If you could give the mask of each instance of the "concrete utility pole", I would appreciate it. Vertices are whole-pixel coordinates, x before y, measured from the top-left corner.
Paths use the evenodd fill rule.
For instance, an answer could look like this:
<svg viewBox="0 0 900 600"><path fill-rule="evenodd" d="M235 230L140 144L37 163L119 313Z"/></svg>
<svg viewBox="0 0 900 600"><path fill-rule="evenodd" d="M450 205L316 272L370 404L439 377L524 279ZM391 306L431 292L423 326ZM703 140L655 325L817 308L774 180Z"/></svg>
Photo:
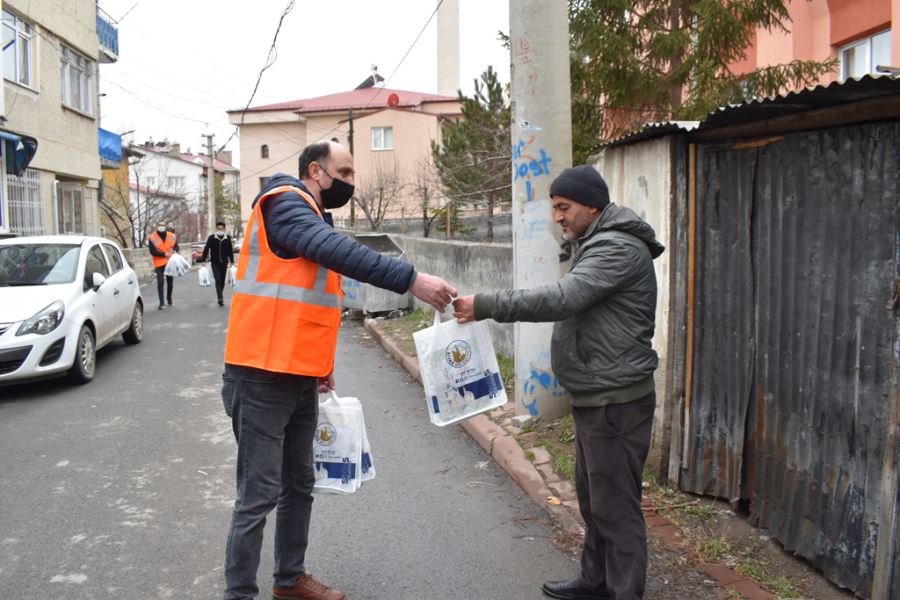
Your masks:
<svg viewBox="0 0 900 600"><path fill-rule="evenodd" d="M571 109L567 2L538 0L510 0L511 102L513 124L511 128L512 160L514 263L516 288L529 288L554 283L559 279L569 258L558 227L553 221L549 189L551 181L564 169L571 166ZM569 411L569 398L551 371L550 357L551 323L518 323L515 327L515 353L517 412L548 418L562 416Z"/></svg>
<svg viewBox="0 0 900 600"><path fill-rule="evenodd" d="M207 175L207 207L208 211L207 228L208 226L207 235L215 231L216 216L215 211L215 160L213 142L214 134L204 134L207 141L207 150L209 159Z"/></svg>

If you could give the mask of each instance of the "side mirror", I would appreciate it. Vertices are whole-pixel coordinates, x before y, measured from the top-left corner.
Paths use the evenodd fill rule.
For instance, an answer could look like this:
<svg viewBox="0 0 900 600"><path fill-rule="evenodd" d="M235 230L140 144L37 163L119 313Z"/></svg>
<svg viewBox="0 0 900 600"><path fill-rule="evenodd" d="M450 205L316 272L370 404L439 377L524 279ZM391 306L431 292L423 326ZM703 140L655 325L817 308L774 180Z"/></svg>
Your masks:
<svg viewBox="0 0 900 600"><path fill-rule="evenodd" d="M92 274L92 286L94 291L96 291L103 285L107 278L100 273L96 272Z"/></svg>

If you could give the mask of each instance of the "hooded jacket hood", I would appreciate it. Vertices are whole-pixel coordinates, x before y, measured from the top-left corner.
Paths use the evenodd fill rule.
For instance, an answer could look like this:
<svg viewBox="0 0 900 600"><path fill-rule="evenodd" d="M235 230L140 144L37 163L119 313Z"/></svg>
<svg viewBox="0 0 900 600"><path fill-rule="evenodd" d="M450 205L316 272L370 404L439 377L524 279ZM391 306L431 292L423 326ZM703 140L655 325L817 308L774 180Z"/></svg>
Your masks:
<svg viewBox="0 0 900 600"><path fill-rule="evenodd" d="M585 247L591 245L591 238L604 231L618 231L632 235L643 241L648 248L652 258L656 258L664 252L665 248L656 238L654 230L647 222L643 220L631 209L610 203L588 229L579 241L580 245Z"/></svg>

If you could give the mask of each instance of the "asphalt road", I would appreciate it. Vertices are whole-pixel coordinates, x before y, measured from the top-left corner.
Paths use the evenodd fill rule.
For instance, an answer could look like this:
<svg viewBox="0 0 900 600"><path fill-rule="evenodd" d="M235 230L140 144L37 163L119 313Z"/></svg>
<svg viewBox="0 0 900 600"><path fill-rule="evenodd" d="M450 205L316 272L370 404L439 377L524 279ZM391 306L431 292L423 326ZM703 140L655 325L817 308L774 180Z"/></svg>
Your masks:
<svg viewBox="0 0 900 600"><path fill-rule="evenodd" d="M82 387L56 381L0 389L0 596L1 600L64 599L213 599L221 597L223 552L233 496L235 444L218 394L228 307L216 307L212 288L199 288L192 274L176 282L174 308L156 311L155 286L142 288L147 306L144 343L130 348L119 340L99 353L96 380ZM352 497L318 496L314 506L307 570L356 599L538 599L543 579L571 576L578 567L553 547L545 517L458 427L436 428L429 423L420 387L395 365L357 323L344 323L336 372L339 393L362 399L378 477ZM259 579L264 599L271 584L272 554L270 529L265 541Z"/></svg>

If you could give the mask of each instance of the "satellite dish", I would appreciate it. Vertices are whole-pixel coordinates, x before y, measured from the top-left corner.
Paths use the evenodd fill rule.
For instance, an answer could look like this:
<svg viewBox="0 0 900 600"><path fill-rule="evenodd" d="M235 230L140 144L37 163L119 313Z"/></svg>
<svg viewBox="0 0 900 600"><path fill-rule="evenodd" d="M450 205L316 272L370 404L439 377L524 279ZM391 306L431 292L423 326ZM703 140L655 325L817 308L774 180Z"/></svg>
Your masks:
<svg viewBox="0 0 900 600"><path fill-rule="evenodd" d="M388 106L390 107L394 107L398 106L400 101L399 96L395 93L393 93L389 95L388 100Z"/></svg>

